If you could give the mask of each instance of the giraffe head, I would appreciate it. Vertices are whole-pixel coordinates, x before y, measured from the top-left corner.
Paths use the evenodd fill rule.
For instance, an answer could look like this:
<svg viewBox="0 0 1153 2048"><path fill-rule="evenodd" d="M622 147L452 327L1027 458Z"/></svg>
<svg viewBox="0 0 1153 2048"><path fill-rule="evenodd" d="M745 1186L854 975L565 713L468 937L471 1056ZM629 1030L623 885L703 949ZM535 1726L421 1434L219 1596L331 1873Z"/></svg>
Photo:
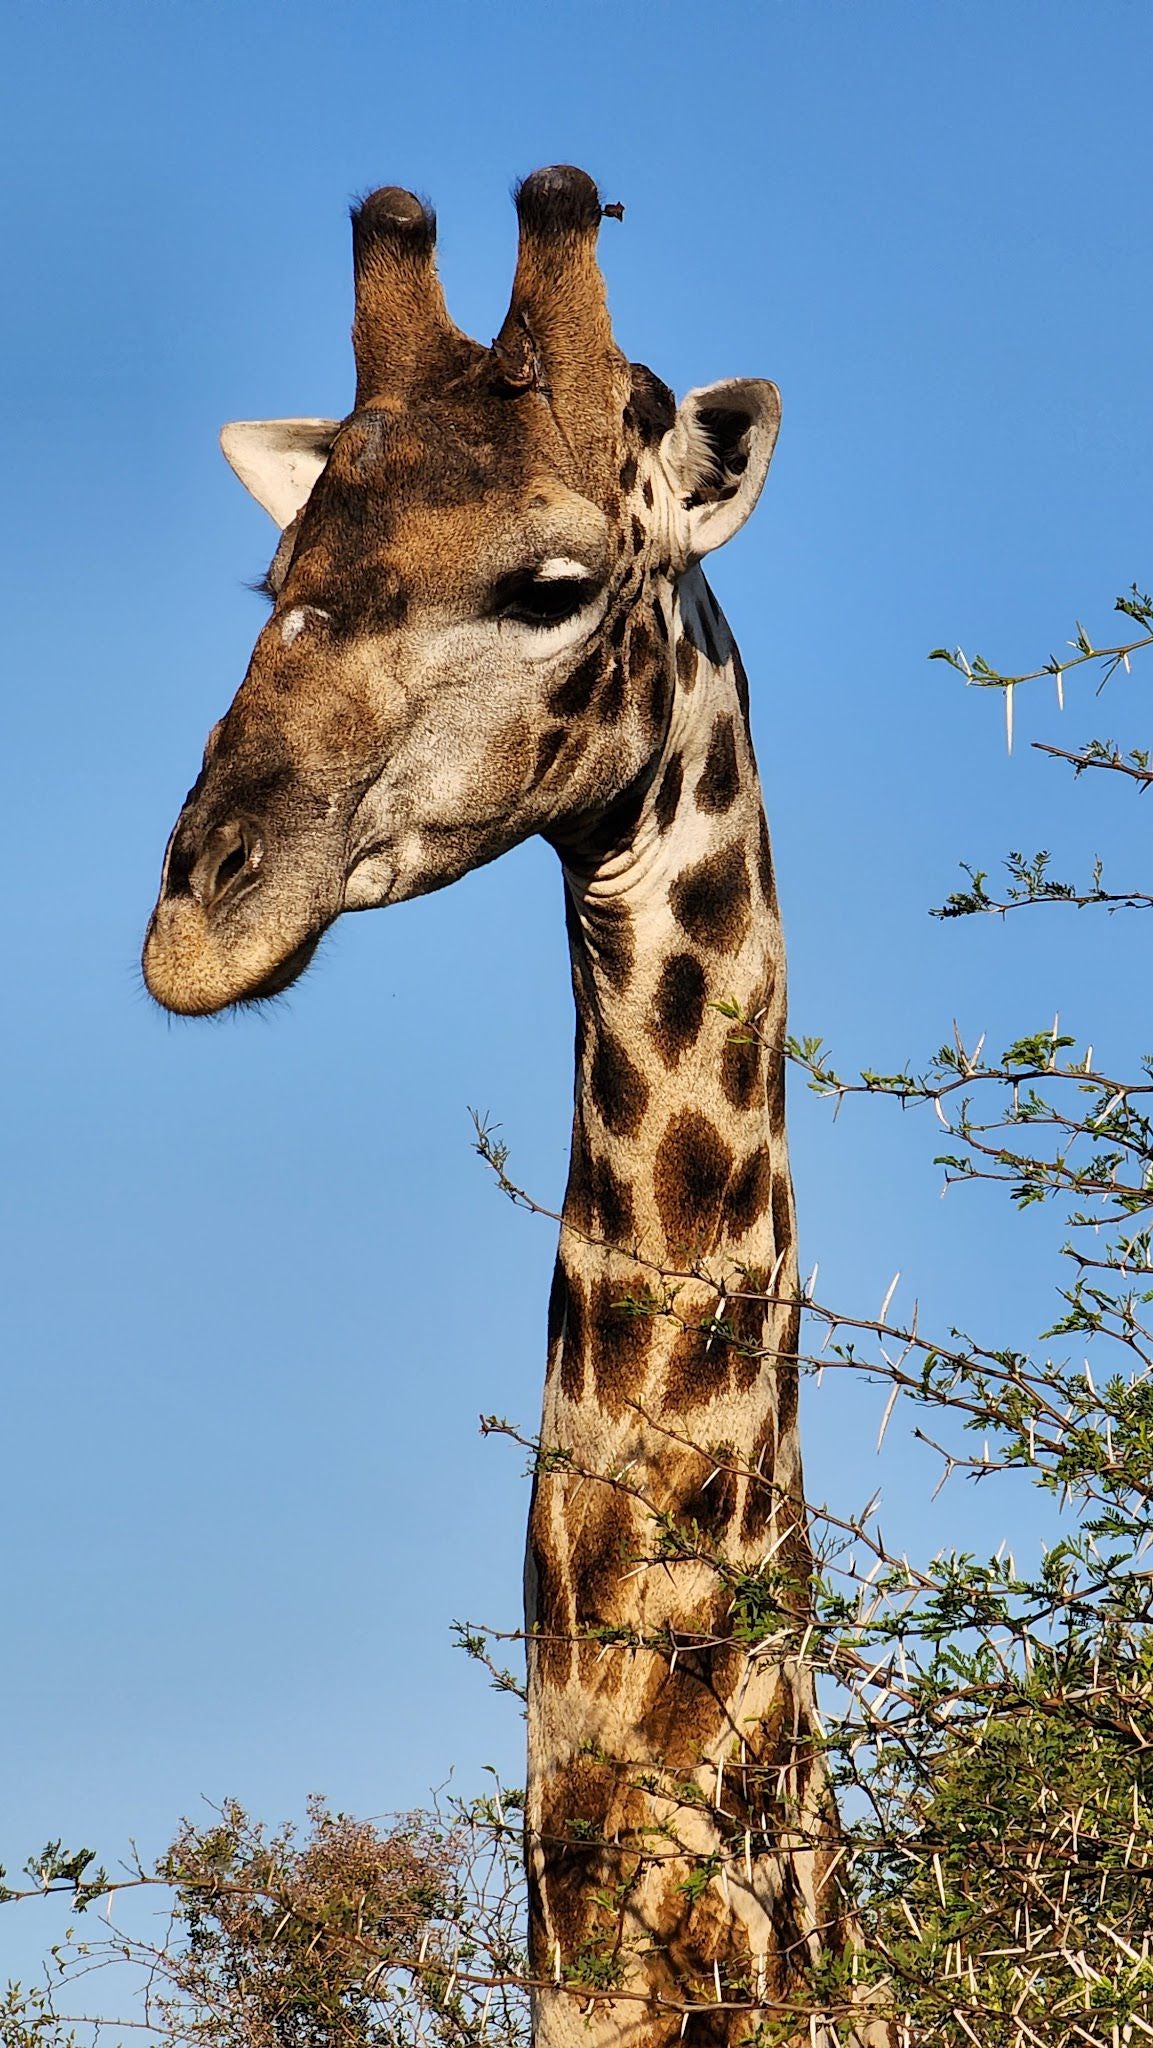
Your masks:
<svg viewBox="0 0 1153 2048"><path fill-rule="evenodd" d="M213 730L169 844L142 962L149 991L169 1010L201 1014L282 991L298 976L336 916L429 892L541 831L563 847L617 816L658 759L676 678L668 627L670 587L684 570L737 529L754 505L771 456L780 405L773 385L749 379L692 392L680 407L653 373L626 360L614 343L595 246L602 208L592 179L568 166L536 172L518 189L519 251L509 311L491 348L472 342L449 321L434 266L434 217L411 193L388 187L354 210L356 404L348 417L231 424L221 438L229 463L282 530L266 583L273 607L231 708Z"/></svg>

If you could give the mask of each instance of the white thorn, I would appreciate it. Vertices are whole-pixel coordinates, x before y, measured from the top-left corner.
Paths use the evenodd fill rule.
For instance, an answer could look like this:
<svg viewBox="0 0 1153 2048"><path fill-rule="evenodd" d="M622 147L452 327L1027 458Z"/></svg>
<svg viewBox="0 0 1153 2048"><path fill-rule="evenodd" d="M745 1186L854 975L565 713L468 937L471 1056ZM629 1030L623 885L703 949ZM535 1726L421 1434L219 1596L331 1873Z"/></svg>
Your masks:
<svg viewBox="0 0 1153 2048"><path fill-rule="evenodd" d="M901 1390L900 1383L895 1383L884 1411L878 1435L875 1451L880 1452L886 1431Z"/></svg>

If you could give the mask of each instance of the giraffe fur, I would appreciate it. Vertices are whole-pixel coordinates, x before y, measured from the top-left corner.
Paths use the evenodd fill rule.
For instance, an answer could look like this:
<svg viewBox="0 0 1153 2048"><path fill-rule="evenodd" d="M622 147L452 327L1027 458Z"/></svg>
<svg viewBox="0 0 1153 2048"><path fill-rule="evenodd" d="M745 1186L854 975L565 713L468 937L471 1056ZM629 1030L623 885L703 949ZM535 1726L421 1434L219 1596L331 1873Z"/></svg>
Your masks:
<svg viewBox="0 0 1153 2048"><path fill-rule="evenodd" d="M265 583L272 611L174 825L144 946L144 979L164 1008L196 1016L275 995L300 977L338 917L428 893L539 833L562 862L577 1028L572 1154L552 1296L541 1444L527 1542L529 1936L536 2048L740 2043L761 2018L796 2022L796 2042L835 2042L803 2013L807 1969L820 1953L847 1954L855 1938L837 1876L837 1823L802 1639L812 1596L798 1434L796 1229L784 1121L785 956L742 663L700 565L752 512L771 459L780 412L774 385L731 379L682 399L616 347L596 253L601 200L587 174L562 165L532 175L517 191L520 243L508 314L491 348L469 339L450 321L435 270L435 219L426 203L394 186L368 196L353 214L355 403L347 418L232 423L221 436L226 457L281 532ZM781 1627L740 1630L733 1590L771 1566ZM886 2035L866 2014L836 2038L879 2047ZM584 1996L590 1957L610 1973Z"/></svg>

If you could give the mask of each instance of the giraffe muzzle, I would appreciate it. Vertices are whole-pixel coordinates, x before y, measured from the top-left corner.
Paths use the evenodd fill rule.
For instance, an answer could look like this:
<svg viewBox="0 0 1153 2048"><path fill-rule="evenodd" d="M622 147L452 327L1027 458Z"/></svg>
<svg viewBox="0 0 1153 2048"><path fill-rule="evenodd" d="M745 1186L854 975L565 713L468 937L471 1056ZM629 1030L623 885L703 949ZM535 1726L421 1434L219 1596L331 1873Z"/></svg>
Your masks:
<svg viewBox="0 0 1153 2048"><path fill-rule="evenodd" d="M160 893L145 939L142 964L146 986L160 1006L179 1014L202 1015L283 993L309 965L322 935L342 907L338 890L330 884L332 848L255 822L250 814L236 813L202 831L187 815L177 827L167 858Z"/></svg>

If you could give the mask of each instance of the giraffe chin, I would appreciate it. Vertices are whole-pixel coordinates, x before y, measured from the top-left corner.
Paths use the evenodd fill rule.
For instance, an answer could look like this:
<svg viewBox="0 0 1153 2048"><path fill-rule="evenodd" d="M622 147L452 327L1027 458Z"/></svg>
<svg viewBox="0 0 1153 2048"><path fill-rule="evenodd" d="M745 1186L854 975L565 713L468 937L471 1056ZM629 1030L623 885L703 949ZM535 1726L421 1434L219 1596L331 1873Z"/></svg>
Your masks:
<svg viewBox="0 0 1153 2048"><path fill-rule="evenodd" d="M177 1015L204 1016L269 1000L284 993L303 975L316 953L324 929L309 933L286 951L250 943L239 949L214 943L200 916L195 921L200 930L190 931L188 917L172 918L170 905L159 906L145 938L142 960L143 977L149 993L162 1008Z"/></svg>

